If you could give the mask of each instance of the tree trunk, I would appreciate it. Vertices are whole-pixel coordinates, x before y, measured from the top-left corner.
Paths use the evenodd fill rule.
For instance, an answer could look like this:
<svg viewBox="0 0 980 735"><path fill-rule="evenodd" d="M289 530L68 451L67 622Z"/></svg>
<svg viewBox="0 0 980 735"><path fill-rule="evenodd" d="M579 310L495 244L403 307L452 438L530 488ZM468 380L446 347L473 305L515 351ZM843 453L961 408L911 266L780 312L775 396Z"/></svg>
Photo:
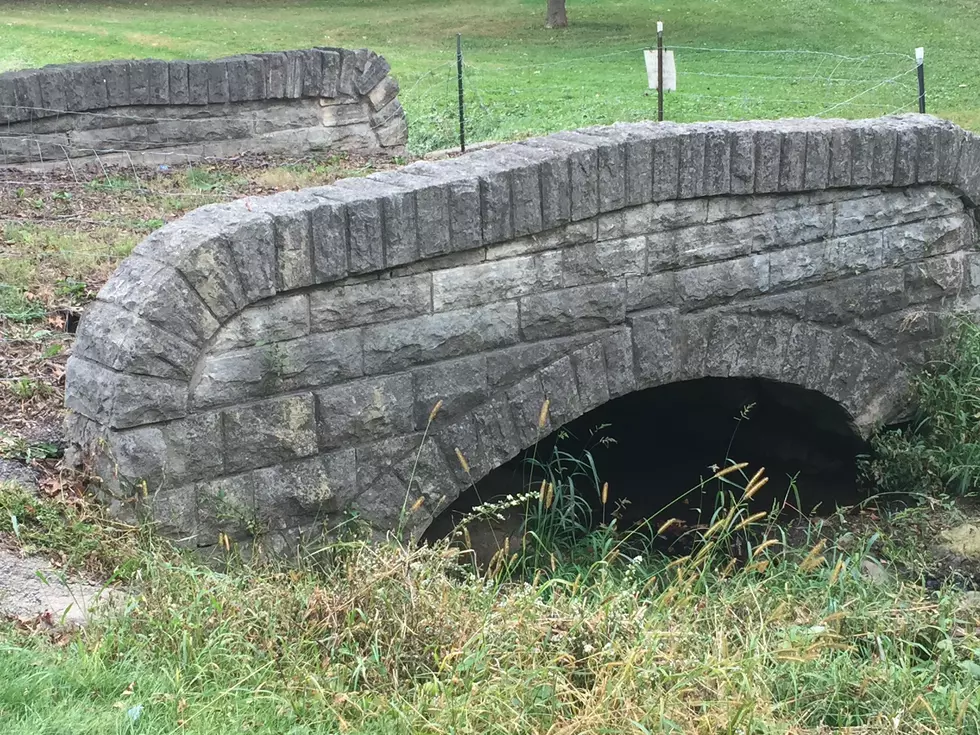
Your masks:
<svg viewBox="0 0 980 735"><path fill-rule="evenodd" d="M562 28L567 27L568 23L565 5L565 0L548 0L546 26L548 28Z"/></svg>

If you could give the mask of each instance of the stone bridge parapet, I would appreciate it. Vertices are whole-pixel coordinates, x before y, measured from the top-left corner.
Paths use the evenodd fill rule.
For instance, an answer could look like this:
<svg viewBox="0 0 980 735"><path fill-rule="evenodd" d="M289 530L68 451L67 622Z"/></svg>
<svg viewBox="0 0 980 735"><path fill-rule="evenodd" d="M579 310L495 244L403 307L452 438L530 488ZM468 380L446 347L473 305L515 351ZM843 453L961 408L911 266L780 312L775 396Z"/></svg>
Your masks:
<svg viewBox="0 0 980 735"><path fill-rule="evenodd" d="M844 406L862 432L902 415L906 382L941 336L943 314L976 309L980 292L976 207L980 199L980 138L932 117L906 116L862 121L793 121L680 125L636 122L564 133L307 190L201 208L149 236L120 267L83 317L68 369L67 393L72 439L119 502L135 504L169 533L202 546L215 543L220 532L243 538L257 527L291 538L301 531L332 527L353 515L382 531L399 525L407 508L413 530L421 529L465 488L554 429L615 397L658 385L707 376L772 378L821 392Z"/></svg>

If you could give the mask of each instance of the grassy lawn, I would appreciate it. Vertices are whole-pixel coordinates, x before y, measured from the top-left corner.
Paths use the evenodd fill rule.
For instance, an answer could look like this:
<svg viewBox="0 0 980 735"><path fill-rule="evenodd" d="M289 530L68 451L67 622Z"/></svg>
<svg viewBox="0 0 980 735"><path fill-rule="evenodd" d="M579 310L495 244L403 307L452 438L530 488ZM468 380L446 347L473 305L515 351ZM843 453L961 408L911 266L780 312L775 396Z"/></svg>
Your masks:
<svg viewBox="0 0 980 735"><path fill-rule="evenodd" d="M409 115L412 147L418 153L455 142L455 33L464 34L469 137L472 141L510 138L591 124L655 117L655 97L647 94L642 49L655 43L657 17L665 19L667 45L678 47L679 89L666 101L667 118L680 121L826 115L862 118L915 108L916 90L912 56L915 46L926 47L928 111L980 129L980 96L975 75L980 63L980 10L972 0L890 1L846 0L683 0L652 4L643 0L568 0L570 28L558 32L543 29L544 0L501 0L489 3L455 0L284 2L77 2L62 4L33 1L0 3L0 70L39 66L47 63L125 57L205 57L315 45L368 46L387 56L402 83L404 103ZM707 51L718 48L742 50L795 50L821 53L767 54Z"/></svg>

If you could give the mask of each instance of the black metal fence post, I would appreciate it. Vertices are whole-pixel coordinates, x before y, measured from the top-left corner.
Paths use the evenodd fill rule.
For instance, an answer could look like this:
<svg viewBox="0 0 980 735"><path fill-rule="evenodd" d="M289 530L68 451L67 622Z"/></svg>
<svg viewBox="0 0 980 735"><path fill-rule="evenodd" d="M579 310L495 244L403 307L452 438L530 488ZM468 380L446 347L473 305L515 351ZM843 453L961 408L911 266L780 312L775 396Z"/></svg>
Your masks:
<svg viewBox="0 0 980 735"><path fill-rule="evenodd" d="M917 67L918 85L918 108L920 114L925 114L926 110L925 103L924 57L924 47L918 47L915 51Z"/></svg>

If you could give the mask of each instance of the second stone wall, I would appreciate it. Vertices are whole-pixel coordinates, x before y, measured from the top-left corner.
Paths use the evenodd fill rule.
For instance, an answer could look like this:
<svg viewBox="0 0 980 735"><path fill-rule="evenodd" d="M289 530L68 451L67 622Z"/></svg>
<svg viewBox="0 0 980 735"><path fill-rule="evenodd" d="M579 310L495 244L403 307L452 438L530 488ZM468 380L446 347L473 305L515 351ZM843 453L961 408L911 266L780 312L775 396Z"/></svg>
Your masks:
<svg viewBox="0 0 980 735"><path fill-rule="evenodd" d="M209 61L124 60L54 66L0 74L0 165L39 166L66 165L68 160L124 158L139 163L194 161L208 157L228 157L251 152L295 156L318 150L340 150L360 153L401 155L405 150L407 134L404 112L397 98L398 86L385 59L369 50L313 49L236 56Z"/></svg>

